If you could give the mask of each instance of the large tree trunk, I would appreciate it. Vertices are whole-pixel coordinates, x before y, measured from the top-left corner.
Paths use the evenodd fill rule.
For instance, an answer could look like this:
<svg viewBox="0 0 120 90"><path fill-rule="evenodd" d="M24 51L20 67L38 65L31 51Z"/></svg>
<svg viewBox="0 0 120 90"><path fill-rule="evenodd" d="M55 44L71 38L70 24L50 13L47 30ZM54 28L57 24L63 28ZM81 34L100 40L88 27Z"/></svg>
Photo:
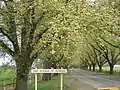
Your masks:
<svg viewBox="0 0 120 90"><path fill-rule="evenodd" d="M27 85L28 77L29 69L27 65L23 65L19 64L17 66L17 70L16 77L17 75L16 80L16 86L15 90L27 90Z"/></svg>
<svg viewBox="0 0 120 90"><path fill-rule="evenodd" d="M99 65L99 72L102 72L102 65Z"/></svg>
<svg viewBox="0 0 120 90"><path fill-rule="evenodd" d="M112 75L114 74L114 65L110 65L110 70L109 74Z"/></svg>
<svg viewBox="0 0 120 90"><path fill-rule="evenodd" d="M21 73L21 75L17 72L16 85L16 89L14 90L27 90L27 86L28 74L27 73L23 75Z"/></svg>

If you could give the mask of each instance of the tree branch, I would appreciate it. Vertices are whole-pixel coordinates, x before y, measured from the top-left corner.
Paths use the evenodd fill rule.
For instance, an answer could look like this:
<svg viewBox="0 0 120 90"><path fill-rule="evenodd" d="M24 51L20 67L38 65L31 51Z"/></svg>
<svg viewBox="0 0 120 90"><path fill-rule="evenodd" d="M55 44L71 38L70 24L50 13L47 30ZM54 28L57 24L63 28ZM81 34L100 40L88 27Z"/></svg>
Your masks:
<svg viewBox="0 0 120 90"><path fill-rule="evenodd" d="M116 48L120 48L120 47L113 44L106 40L101 36L99 35L101 39L110 45Z"/></svg>
<svg viewBox="0 0 120 90"><path fill-rule="evenodd" d="M10 27L6 27L9 29L6 33L7 34L9 35L8 40L9 38L12 43L14 48L14 52L18 53L20 51L19 48L17 35L16 31L17 33L16 29L17 29L15 21L15 15L13 14L14 10L15 10L13 4L12 6L12 2L14 2L14 0L4 0L4 1L6 5L7 11L8 13L6 15L8 18L8 23L5 23L8 25L5 25ZM4 33L4 34L5 34L5 33Z"/></svg>
<svg viewBox="0 0 120 90"><path fill-rule="evenodd" d="M38 24L43 18L45 14L45 12L43 12L41 16L35 21L35 24Z"/></svg>
<svg viewBox="0 0 120 90"><path fill-rule="evenodd" d="M119 34L117 34L117 33L112 31L106 30L108 32L117 36L119 36Z"/></svg>
<svg viewBox="0 0 120 90"><path fill-rule="evenodd" d="M42 21L42 17L43 18L45 13L43 11L42 16L39 16L41 17L37 19L39 20L33 21L35 20L34 15L34 10L32 10L32 16L31 14L32 20L32 27L29 35L29 39L28 44L32 43L33 41L34 35L37 25L40 21L41 19ZM36 35L38 36L34 38L37 38L36 42L39 41L39 40L45 32L47 30L44 30L43 33L38 34L40 35Z"/></svg>
<svg viewBox="0 0 120 90"><path fill-rule="evenodd" d="M43 34L47 32L49 28L45 28L47 29L43 30L43 32L38 34L35 38L35 43L39 43L38 42L42 37Z"/></svg>
<svg viewBox="0 0 120 90"><path fill-rule="evenodd" d="M114 58L115 62L114 61L115 65L119 60L115 60L118 58L120 54L120 52L117 54L116 54Z"/></svg>
<svg viewBox="0 0 120 90"><path fill-rule="evenodd" d="M43 53L42 52L43 51L50 45L52 44L52 42L48 42L46 43L42 46L40 50L42 51L40 52L38 51L36 51L32 56L31 54L30 59L34 60L35 59L37 58L39 53Z"/></svg>
<svg viewBox="0 0 120 90"><path fill-rule="evenodd" d="M90 45L100 53L102 54L102 52L93 45L89 43Z"/></svg>
<svg viewBox="0 0 120 90"><path fill-rule="evenodd" d="M4 50L6 52L12 56L14 55L14 51L12 51L1 39L0 41L0 45Z"/></svg>
<svg viewBox="0 0 120 90"><path fill-rule="evenodd" d="M0 33L1 33L9 39L9 42L10 40L13 44L14 42L9 35L10 34L5 33L3 29L4 28L0 28Z"/></svg>

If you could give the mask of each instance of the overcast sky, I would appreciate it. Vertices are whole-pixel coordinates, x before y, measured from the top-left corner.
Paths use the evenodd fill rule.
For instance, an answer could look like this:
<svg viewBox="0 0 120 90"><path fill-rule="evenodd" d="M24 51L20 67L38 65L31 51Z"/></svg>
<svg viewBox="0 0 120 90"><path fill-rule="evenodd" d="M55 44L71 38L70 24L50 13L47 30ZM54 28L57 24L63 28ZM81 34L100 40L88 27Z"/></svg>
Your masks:
<svg viewBox="0 0 120 90"><path fill-rule="evenodd" d="M11 61L7 58L0 58L0 67L3 63L7 63Z"/></svg>
<svg viewBox="0 0 120 90"><path fill-rule="evenodd" d="M14 61L11 62L12 58L8 55L7 54L4 58L4 56L0 57L0 66L7 63L10 63L10 65L15 65Z"/></svg>

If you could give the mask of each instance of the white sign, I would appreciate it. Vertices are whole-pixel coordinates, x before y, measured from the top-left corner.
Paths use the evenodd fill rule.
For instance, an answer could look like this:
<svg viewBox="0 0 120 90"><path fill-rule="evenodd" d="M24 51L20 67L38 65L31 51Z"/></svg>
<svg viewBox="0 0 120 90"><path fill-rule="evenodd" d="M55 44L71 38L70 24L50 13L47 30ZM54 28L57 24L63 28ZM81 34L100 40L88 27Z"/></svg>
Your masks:
<svg viewBox="0 0 120 90"><path fill-rule="evenodd" d="M67 73L67 69L66 69L60 68L62 69L32 69L31 72L32 73L36 74L35 75L35 90L37 90L37 74L40 73L61 73L61 89L59 90L63 90L63 73Z"/></svg>
<svg viewBox="0 0 120 90"><path fill-rule="evenodd" d="M31 72L34 73L67 73L67 69L32 69Z"/></svg>

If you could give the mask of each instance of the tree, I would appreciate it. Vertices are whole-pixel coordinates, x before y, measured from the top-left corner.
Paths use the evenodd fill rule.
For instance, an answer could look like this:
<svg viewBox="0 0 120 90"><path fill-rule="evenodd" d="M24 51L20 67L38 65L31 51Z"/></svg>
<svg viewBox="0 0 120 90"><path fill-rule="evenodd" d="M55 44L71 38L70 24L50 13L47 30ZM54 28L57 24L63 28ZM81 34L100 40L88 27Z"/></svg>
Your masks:
<svg viewBox="0 0 120 90"><path fill-rule="evenodd" d="M96 44L98 48L96 48L96 47L92 45L92 47L96 49L97 51L103 55L103 56L107 61L110 67L110 74L113 74L113 70L114 66L119 60L120 53L119 50L114 47L113 47L109 45L104 44L106 43L103 44L99 42L98 44L98 40L97 39ZM100 43L100 44L99 45L99 43Z"/></svg>
<svg viewBox="0 0 120 90"><path fill-rule="evenodd" d="M102 68L105 63L107 63L107 60L103 57L101 53L97 52L97 56L96 61L99 68L99 72L102 72L103 69Z"/></svg>
<svg viewBox="0 0 120 90"><path fill-rule="evenodd" d="M0 15L2 23L1 25L0 23L0 32L1 34L0 45L4 51L5 52L12 56L16 63L17 70L16 86L16 90L27 90L27 86L28 74L31 66L33 62L38 56L38 52L36 48L38 45L39 43L42 52L47 46L48 46L52 43L51 41L41 44L39 41L44 38L43 35L48 31L51 26L50 25L50 21L54 19L52 18L59 13L58 12L60 13L55 2L50 0L50 2L45 1L29 0L22 0L18 1L14 0L2 0L3 3L3 7L1 8L0 9L1 10ZM8 41L9 42L6 42L1 38L5 37ZM54 11L56 13L51 13ZM39 11L41 12L36 12ZM9 46L10 45L12 46Z"/></svg>

